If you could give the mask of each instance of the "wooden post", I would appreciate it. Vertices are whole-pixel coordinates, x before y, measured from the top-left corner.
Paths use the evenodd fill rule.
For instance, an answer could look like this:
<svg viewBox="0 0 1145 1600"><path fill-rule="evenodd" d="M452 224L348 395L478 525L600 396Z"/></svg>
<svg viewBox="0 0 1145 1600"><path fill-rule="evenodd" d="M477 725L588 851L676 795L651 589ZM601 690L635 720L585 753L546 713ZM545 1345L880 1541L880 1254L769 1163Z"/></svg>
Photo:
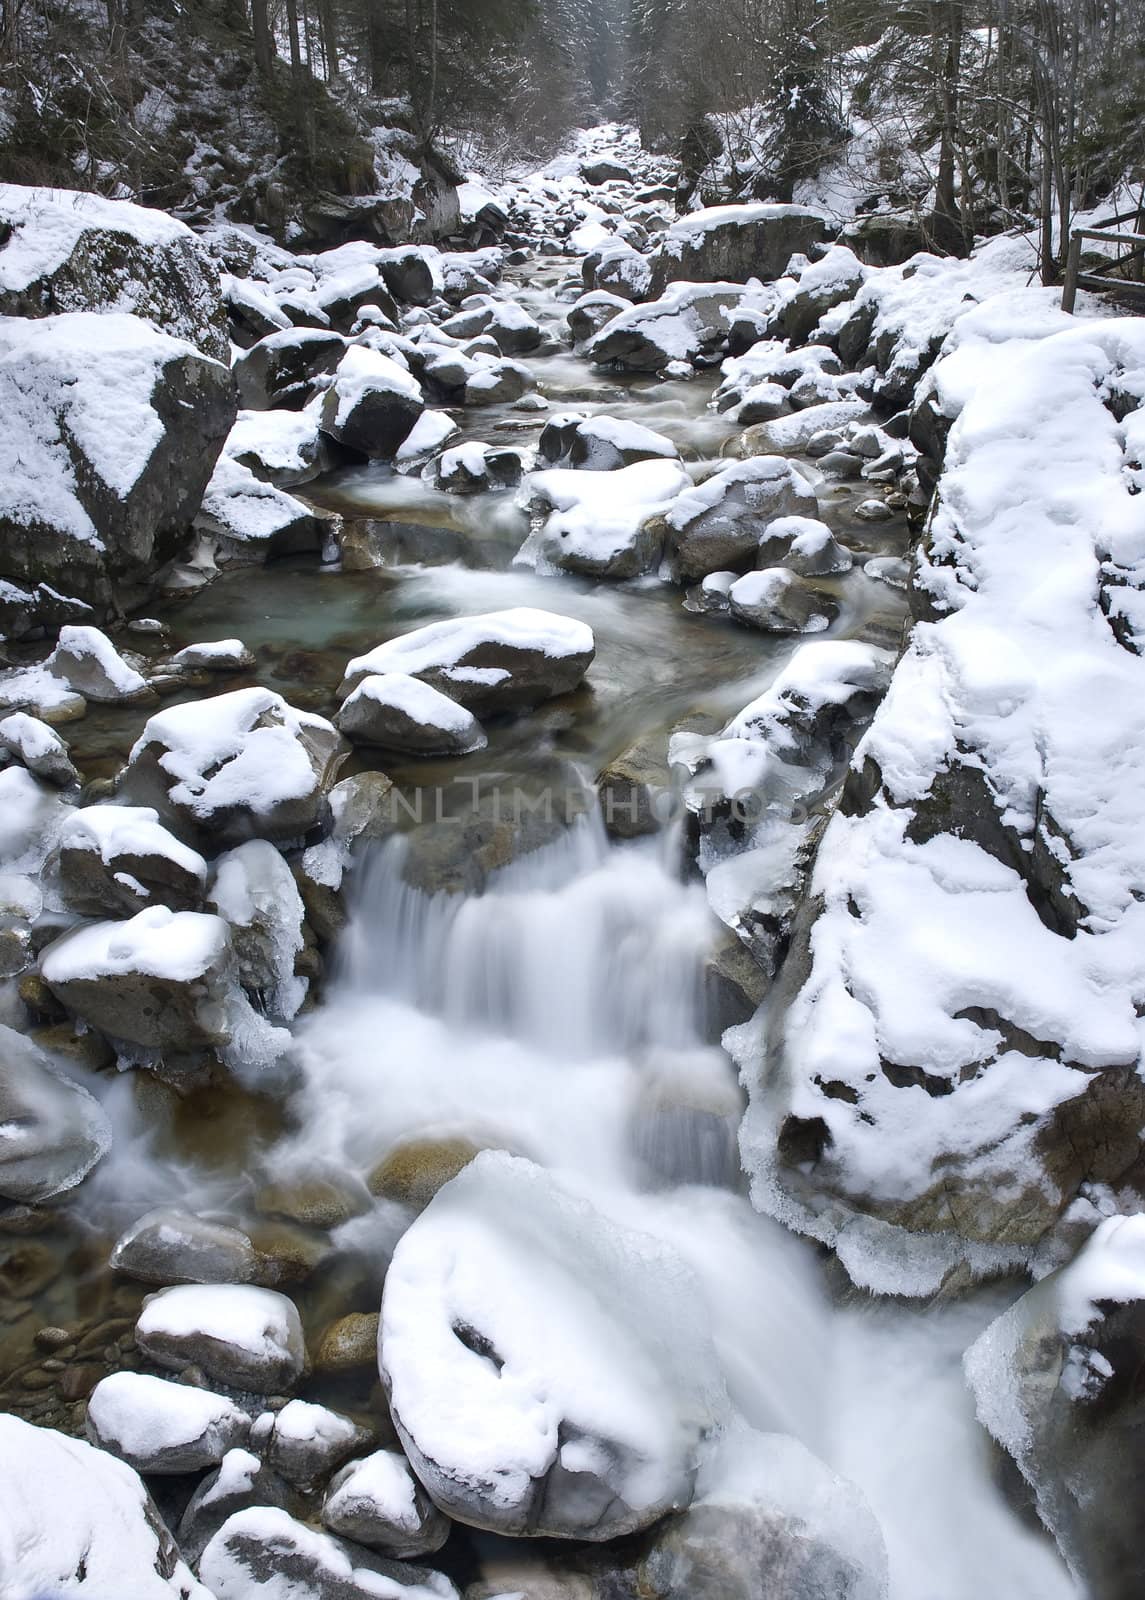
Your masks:
<svg viewBox="0 0 1145 1600"><path fill-rule="evenodd" d="M1075 309L1082 242L1081 230L1075 230L1071 235L1061 302L1061 310L1072 315Z"/></svg>

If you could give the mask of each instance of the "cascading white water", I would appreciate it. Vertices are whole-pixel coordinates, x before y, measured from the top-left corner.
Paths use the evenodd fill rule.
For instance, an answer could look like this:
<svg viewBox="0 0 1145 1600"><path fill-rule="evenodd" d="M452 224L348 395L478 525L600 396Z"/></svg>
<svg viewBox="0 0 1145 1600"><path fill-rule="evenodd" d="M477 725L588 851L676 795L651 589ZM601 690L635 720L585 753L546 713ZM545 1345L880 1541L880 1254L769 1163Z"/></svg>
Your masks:
<svg viewBox="0 0 1145 1600"><path fill-rule="evenodd" d="M701 966L713 930L703 888L680 880L656 844L611 845L596 817L587 817L558 840L501 872L482 896L428 895L402 881L403 841L390 841L361 871L338 978L328 1003L301 1031L298 1054L306 1078L298 1105L303 1129L283 1158L334 1161L364 1170L396 1139L441 1131L501 1144L590 1184L602 1210L670 1241L695 1270L733 1402L754 1427L794 1434L865 1492L884 1529L891 1558L891 1600L1071 1600L1077 1593L1047 1539L1019 1519L992 1478L989 1448L961 1379L960 1353L1006 1297L994 1291L946 1309L831 1305L815 1251L749 1207L740 1193L694 1180L713 1176L678 1121L656 1119L669 1106L690 1126L735 1117L739 1099L723 1052L704 1042Z"/></svg>

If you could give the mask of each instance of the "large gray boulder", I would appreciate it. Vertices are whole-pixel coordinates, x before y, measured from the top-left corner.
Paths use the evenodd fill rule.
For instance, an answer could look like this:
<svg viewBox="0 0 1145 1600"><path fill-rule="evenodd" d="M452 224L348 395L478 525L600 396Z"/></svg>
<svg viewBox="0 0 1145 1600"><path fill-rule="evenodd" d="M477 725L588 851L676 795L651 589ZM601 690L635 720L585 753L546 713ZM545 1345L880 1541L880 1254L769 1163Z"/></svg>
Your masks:
<svg viewBox="0 0 1145 1600"><path fill-rule="evenodd" d="M653 270L653 293L660 293L668 283L683 280L693 282L746 282L751 277L770 282L782 276L793 254L806 254L828 236L826 221L817 211L796 205L757 203L712 207L684 216L671 226Z"/></svg>
<svg viewBox="0 0 1145 1600"><path fill-rule="evenodd" d="M779 518L816 512L818 502L808 481L781 456L757 456L722 468L702 483L682 493L662 516L665 551L673 578L688 584L717 571L741 571L756 564L770 524Z"/></svg>
<svg viewBox="0 0 1145 1600"><path fill-rule="evenodd" d="M325 795L350 749L334 727L323 718L295 709L273 691L252 687L165 709L149 718L120 778L119 795L131 804L150 806L179 831L205 842L235 845L255 836L283 842L309 833L324 815Z"/></svg>
<svg viewBox="0 0 1145 1600"><path fill-rule="evenodd" d="M0 1026L0 1199L33 1204L75 1187L111 1147L111 1123L94 1096L64 1076L32 1041L8 1026Z"/></svg>
<svg viewBox="0 0 1145 1600"><path fill-rule="evenodd" d="M217 265L192 231L167 213L84 192L0 184L0 315L36 318L71 312L129 312L150 322L160 331L191 343L206 355L226 363L230 351Z"/></svg>
<svg viewBox="0 0 1145 1600"><path fill-rule="evenodd" d="M451 619L416 629L348 662L340 693L348 696L365 678L399 671L429 684L477 715L522 711L578 687L596 651L592 631L586 624L549 612L522 607L475 616Z"/></svg>
<svg viewBox="0 0 1145 1600"><path fill-rule="evenodd" d="M122 1461L84 1441L32 1425L13 1415L0 1413L0 1591L11 1597L114 1596L134 1600L213 1600L208 1591L192 1577L138 1474Z"/></svg>
<svg viewBox="0 0 1145 1600"><path fill-rule="evenodd" d="M1016 1462L1035 1494L1037 1509L1087 1593L1104 1600L1135 1600L1145 1589L1145 1535L1137 1504L1137 1490L1145 1464L1145 1404L1140 1391L1140 1373L1145 1354L1145 1215L1104 1219L1070 1265L1040 1282L988 1327L966 1354L965 1365L980 1419Z"/></svg>
<svg viewBox="0 0 1145 1600"><path fill-rule="evenodd" d="M133 316L75 312L39 319L0 319L0 407L7 421L0 443L0 577L49 587L87 602L100 618L130 608L152 593L162 568L180 553L236 410L233 382L227 367Z"/></svg>
<svg viewBox="0 0 1145 1600"><path fill-rule="evenodd" d="M633 371L658 372L677 362L688 362L721 349L726 343L732 313L744 296L745 290L739 283L686 281L668 286L656 300L633 306L610 319L585 344L583 354L596 365L615 365Z"/></svg>
<svg viewBox="0 0 1145 1600"><path fill-rule="evenodd" d="M410 1600L457 1600L457 1590L445 1576L391 1560L305 1525L280 1508L260 1506L234 1512L206 1545L198 1570L216 1600L339 1600L378 1600L382 1596L408 1595Z"/></svg>

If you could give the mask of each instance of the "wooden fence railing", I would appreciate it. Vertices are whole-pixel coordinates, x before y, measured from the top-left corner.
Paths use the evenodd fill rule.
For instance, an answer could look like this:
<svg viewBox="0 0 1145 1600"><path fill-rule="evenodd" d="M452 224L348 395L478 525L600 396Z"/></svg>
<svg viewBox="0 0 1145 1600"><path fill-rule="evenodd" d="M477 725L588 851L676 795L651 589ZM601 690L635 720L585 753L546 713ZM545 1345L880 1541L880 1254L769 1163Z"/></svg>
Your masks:
<svg viewBox="0 0 1145 1600"><path fill-rule="evenodd" d="M1098 290L1115 290L1120 294L1145 297L1145 232L1123 230L1117 225L1133 221L1139 230L1145 218L1139 210L1107 220L1107 225L1085 229L1076 229L1071 233L1061 304L1063 312L1074 313L1078 286ZM1083 272L1081 268L1082 246L1086 240L1115 244L1118 248L1117 254ZM1128 246L1128 253L1122 253L1121 246Z"/></svg>

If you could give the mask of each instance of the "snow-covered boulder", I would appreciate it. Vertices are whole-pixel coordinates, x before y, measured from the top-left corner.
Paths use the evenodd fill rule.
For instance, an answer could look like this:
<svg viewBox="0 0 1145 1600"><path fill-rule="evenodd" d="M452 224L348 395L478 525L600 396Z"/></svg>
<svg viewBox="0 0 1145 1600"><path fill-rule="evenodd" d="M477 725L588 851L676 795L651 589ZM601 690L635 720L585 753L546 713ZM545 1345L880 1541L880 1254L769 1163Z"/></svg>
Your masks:
<svg viewBox="0 0 1145 1600"><path fill-rule="evenodd" d="M598 415L587 417L580 413L563 413L549 418L537 442L540 457L551 466L565 466L598 472L613 471L646 460L679 461L679 449L667 436L627 419Z"/></svg>
<svg viewBox="0 0 1145 1600"><path fill-rule="evenodd" d="M798 346L808 339L825 313L854 298L869 273L851 249L844 245L833 245L821 258L804 269L799 275L796 286L787 294L771 322L777 336Z"/></svg>
<svg viewBox="0 0 1145 1600"><path fill-rule="evenodd" d="M684 216L671 225L654 266L654 290L659 293L669 282L745 282L752 277L766 282L781 278L793 254L804 254L825 239L828 230L821 213L796 205L762 203L711 207Z"/></svg>
<svg viewBox="0 0 1145 1600"><path fill-rule="evenodd" d="M569 310L566 318L572 338L577 345L583 344L590 339L615 317L628 309L630 301L610 291L595 290L582 295Z"/></svg>
<svg viewBox="0 0 1145 1600"><path fill-rule="evenodd" d="M212 673L216 672L226 674L247 671L255 666L255 656L239 638L196 642L179 649L168 659L167 666L176 672Z"/></svg>
<svg viewBox="0 0 1145 1600"><path fill-rule="evenodd" d="M629 304L647 299L652 289L653 271L653 260L622 240L616 239L599 246L587 254L582 264L582 279L586 293L602 292L616 295Z"/></svg>
<svg viewBox="0 0 1145 1600"><path fill-rule="evenodd" d="M782 634L799 634L824 631L838 613L838 604L832 597L810 586L792 570L783 566L773 566L741 576L728 591L729 610L734 621L768 632Z"/></svg>
<svg viewBox="0 0 1145 1600"><path fill-rule="evenodd" d="M176 911L197 910L202 904L208 869L204 858L184 844L160 823L157 813L150 808L102 805L80 808L67 818L58 840L60 885L65 902L81 915L93 917L131 915L149 905L165 905Z"/></svg>
<svg viewBox="0 0 1145 1600"><path fill-rule="evenodd" d="M170 1287L148 1298L135 1326L137 1347L159 1365L179 1372L195 1365L211 1379L232 1388L266 1394L288 1391L303 1372L307 1355L298 1311L289 1298L273 1290L245 1285L197 1284Z"/></svg>
<svg viewBox="0 0 1145 1600"><path fill-rule="evenodd" d="M537 505L552 508L537 534L528 541L517 559L523 562L532 555L538 565L600 577L631 578L658 566L665 538L661 516L690 486L691 481L678 459L646 459L615 471L587 472L562 467L534 474L529 483Z"/></svg>
<svg viewBox="0 0 1145 1600"><path fill-rule="evenodd" d="M536 349L542 343L543 334L540 326L525 308L514 301L499 301L494 303L491 316L484 331L492 335L502 353L507 356L525 354Z"/></svg>
<svg viewBox="0 0 1145 1600"><path fill-rule="evenodd" d="M112 1138L110 1120L94 1097L56 1068L46 1054L21 1033L0 1024L0 1198L23 1203L36 1203L73 1188L82 1181L111 1146Z"/></svg>
<svg viewBox="0 0 1145 1600"><path fill-rule="evenodd" d="M270 1467L287 1481L305 1490L324 1485L338 1467L374 1442L375 1436L350 1418L319 1404L294 1398L277 1412L266 1412L256 1420L251 1437L252 1446L260 1452Z"/></svg>
<svg viewBox="0 0 1145 1600"><path fill-rule="evenodd" d="M237 843L253 836L285 841L308 833L321 819L326 790L331 786L349 749L335 728L323 718L294 709L274 691L253 687L166 709L149 718L120 779L120 796L132 803L151 805L177 828L219 843Z"/></svg>
<svg viewBox="0 0 1145 1600"><path fill-rule="evenodd" d="M406 1458L399 1451L379 1450L342 1468L330 1482L322 1506L322 1523L332 1532L393 1557L407 1559L431 1554L443 1545L451 1527L448 1519L439 1511L413 1473Z"/></svg>
<svg viewBox="0 0 1145 1600"><path fill-rule="evenodd" d="M200 1561L199 1574L216 1600L339 1600L459 1600L456 1588L442 1575L389 1560L366 1549L310 1528L279 1508L259 1506L233 1513L208 1543Z"/></svg>
<svg viewBox="0 0 1145 1600"><path fill-rule="evenodd" d="M757 1202L834 1245L850 1271L866 1284L925 1294L961 1260L982 1269L1027 1258L1090 1187L1110 1184L1123 1205L1143 1195L1136 1169L1145 1102L1139 1071L1145 942L1137 886L1145 869L1138 819L1145 807L1143 660L1138 652L1141 448L1145 441L1145 330L1137 320L1090 321L978 360L948 453L914 586L932 620L918 622L889 692L856 752L847 803L831 819L820 847L806 927L795 937L782 1002L770 1007L767 1030L741 1060L752 1097L743 1144ZM1010 325L1023 334L1021 307L1009 306ZM1033 327L1043 315L1034 291Z"/></svg>
<svg viewBox="0 0 1145 1600"><path fill-rule="evenodd" d="M746 458L772 454L793 455L805 450L810 440L825 430L842 430L852 423L862 423L870 418L870 409L863 400L843 399L811 405L773 421L759 423L747 428L736 443L736 454Z"/></svg>
<svg viewBox="0 0 1145 1600"><path fill-rule="evenodd" d="M523 463L519 451L483 444L479 441L468 441L444 451L433 464L431 476L435 486L444 492L466 494L515 487L520 483L523 473Z"/></svg>
<svg viewBox="0 0 1145 1600"><path fill-rule="evenodd" d="M217 1464L230 1448L245 1441L250 1429L250 1417L234 1400L208 1390L134 1372L116 1372L98 1382L88 1401L87 1430L92 1443L112 1453L141 1473L160 1474L195 1472Z"/></svg>
<svg viewBox="0 0 1145 1600"><path fill-rule="evenodd" d="M613 364L636 371L662 371L674 362L688 362L718 349L726 342L730 314L747 292L741 284L684 282L672 285L657 299L641 305L635 305L609 320L583 347L586 358L597 365Z"/></svg>
<svg viewBox="0 0 1145 1600"><path fill-rule="evenodd" d="M814 512L818 508L812 487L786 460L778 456L760 456L719 469L698 486L687 486L663 515L663 535L669 567L677 581L692 582L716 571L741 570L756 564L767 526L778 518Z"/></svg>
<svg viewBox="0 0 1145 1600"><path fill-rule="evenodd" d="M438 281L434 268L433 252L429 252L423 247L408 244L379 250L376 260L386 286L395 299L409 305L426 306L432 301Z"/></svg>
<svg viewBox="0 0 1145 1600"><path fill-rule="evenodd" d="M11 1600L114 1600L213 1600L191 1574L138 1475L122 1461L88 1443L47 1428L34 1427L17 1416L0 1413L0 1590Z"/></svg>
<svg viewBox="0 0 1145 1600"><path fill-rule="evenodd" d="M235 412L234 386L226 367L131 315L78 312L38 319L0 319L0 407L7 421L0 444L0 575L50 587L88 602L101 615L133 606L153 590L159 570L180 551Z"/></svg>
<svg viewBox="0 0 1145 1600"><path fill-rule="evenodd" d="M235 361L234 373L242 406L258 411L277 409L300 410L327 384L347 351L348 342L341 334L318 328L292 328L266 336Z"/></svg>
<svg viewBox="0 0 1145 1600"><path fill-rule="evenodd" d="M461 432L457 424L446 412L427 409L421 415L395 454L393 467L400 472L406 473L420 470L444 447L452 443Z"/></svg>
<svg viewBox="0 0 1145 1600"><path fill-rule="evenodd" d="M336 716L336 725L351 741L418 755L464 755L486 747L487 739L478 721L464 706L423 681L400 671L364 677L347 697Z"/></svg>
<svg viewBox="0 0 1145 1600"><path fill-rule="evenodd" d="M403 673L430 684L478 716L524 710L578 687L594 657L595 643L591 629L583 623L550 612L523 607L428 624L349 661L339 693L347 696L362 680L376 674Z"/></svg>
<svg viewBox="0 0 1145 1600"><path fill-rule="evenodd" d="M243 1283L251 1280L257 1269L257 1255L249 1237L239 1229L170 1207L158 1207L142 1215L118 1238L108 1261L112 1269L138 1280L163 1286L179 1283Z"/></svg>
<svg viewBox="0 0 1145 1600"><path fill-rule="evenodd" d="M670 760L691 775L683 790L688 830L713 911L749 950L766 983L771 981L785 952L824 821L838 795L852 746L871 718L889 682L894 658L886 651L851 640L820 640L799 646L768 690L747 704L715 737L679 732L670 740Z"/></svg>
<svg viewBox="0 0 1145 1600"><path fill-rule="evenodd" d="M220 856L215 864L209 893L209 905L227 921L243 987L259 1001L260 1009L273 1020L286 1023L296 1015L307 993L307 980L295 975L296 960L304 948L302 899L290 868L281 853L265 839L251 839Z"/></svg>
<svg viewBox="0 0 1145 1600"><path fill-rule="evenodd" d="M323 400L322 428L330 437L370 458L392 457L408 436L425 408L423 393L417 380L390 357L365 346L353 345L345 352L334 374L333 384Z"/></svg>
<svg viewBox="0 0 1145 1600"><path fill-rule="evenodd" d="M514 402L536 387L536 380L529 368L519 362L507 358L498 361L494 360L481 364L466 377L463 398L465 405L478 406Z"/></svg>
<svg viewBox="0 0 1145 1600"><path fill-rule="evenodd" d="M150 691L144 678L122 658L106 635L97 628L86 625L69 625L61 628L55 649L45 663L45 669L87 700L108 704L129 703L148 698Z"/></svg>
<svg viewBox="0 0 1145 1600"><path fill-rule="evenodd" d="M399 1241L386 1277L378 1355L394 1422L416 1473L438 1506L456 1519L503 1533L603 1540L639 1529L691 1501L701 1441L725 1402L719 1368L689 1270L671 1248L613 1221L536 1165L498 1152L483 1152L441 1190Z"/></svg>
<svg viewBox="0 0 1145 1600"><path fill-rule="evenodd" d="M271 482L264 480L225 451L216 465L195 520L195 529L210 540L212 557L219 566L260 564L287 555L321 552L324 542L324 525L310 507Z"/></svg>
<svg viewBox="0 0 1145 1600"><path fill-rule="evenodd" d="M291 1510L301 1509L299 1493L245 1446L237 1446L226 1452L216 1470L200 1480L189 1500L177 1528L177 1543L185 1559L197 1569L206 1546L232 1514L255 1507Z"/></svg>
<svg viewBox="0 0 1145 1600"><path fill-rule="evenodd" d="M21 762L31 774L62 788L80 784L80 776L70 758L68 745L56 731L46 723L23 712L14 712L0 719L0 751Z"/></svg>
<svg viewBox="0 0 1145 1600"><path fill-rule="evenodd" d="M965 1367L980 1419L1018 1465L1034 1493L1038 1512L1088 1593L1130 1600L1145 1584L1145 1540L1134 1500L1145 1455L1145 1436L1137 1388L1145 1347L1145 1215L1105 1217L1069 1265L1041 1281L991 1324L965 1354Z"/></svg>
<svg viewBox="0 0 1145 1600"><path fill-rule="evenodd" d="M334 465L330 444L320 429L320 404L313 403L299 411L280 409L240 411L225 446L225 455L252 472L256 477L281 488L288 488L308 482Z"/></svg>
<svg viewBox="0 0 1145 1600"><path fill-rule="evenodd" d="M774 564L786 566L801 577L818 577L844 573L853 567L853 558L849 550L838 543L828 526L817 518L804 516L787 516L778 518L767 526L760 547L759 564Z"/></svg>
<svg viewBox="0 0 1145 1600"><path fill-rule="evenodd" d="M130 312L219 361L228 360L228 338L217 267L194 233L170 214L90 193L2 184L0 196L0 315L36 318L71 312Z"/></svg>

